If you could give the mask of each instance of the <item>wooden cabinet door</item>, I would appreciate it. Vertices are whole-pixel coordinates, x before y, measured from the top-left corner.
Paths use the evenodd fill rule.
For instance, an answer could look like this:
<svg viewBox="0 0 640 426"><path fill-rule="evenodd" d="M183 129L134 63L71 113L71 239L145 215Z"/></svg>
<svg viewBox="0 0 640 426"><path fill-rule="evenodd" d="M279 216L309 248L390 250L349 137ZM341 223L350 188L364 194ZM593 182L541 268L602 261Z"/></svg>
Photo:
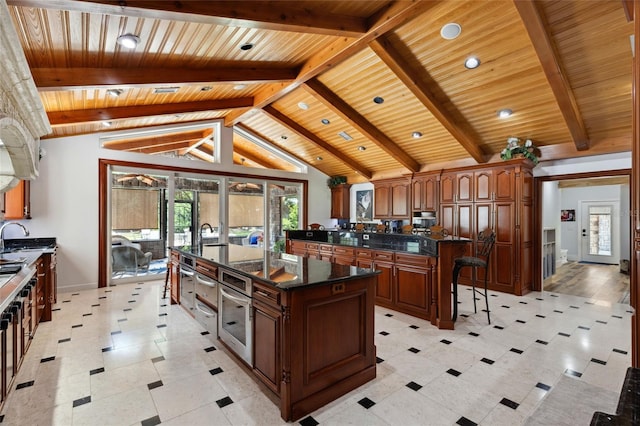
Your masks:
<svg viewBox="0 0 640 426"><path fill-rule="evenodd" d="M179 263L172 260L170 267L171 267L170 281L171 304L180 304L179 274Z"/></svg>
<svg viewBox="0 0 640 426"><path fill-rule="evenodd" d="M423 178L418 178L413 180L412 185L412 207L413 211L423 211L424 203L423 197L424 187L425 182Z"/></svg>
<svg viewBox="0 0 640 426"><path fill-rule="evenodd" d="M429 318L432 286L431 279L431 275L428 269L419 268L405 265L396 265L396 275L395 302L397 306L405 311L410 311L422 318Z"/></svg>
<svg viewBox="0 0 640 426"><path fill-rule="evenodd" d="M516 192L515 188L516 184L515 177L515 171L513 167L508 168L503 168L495 171L494 196L494 200L499 201L515 201L516 197Z"/></svg>
<svg viewBox="0 0 640 426"><path fill-rule="evenodd" d="M377 304L379 304L383 306L392 307L393 301L393 291L394 267L393 263L379 262L374 262L374 270L379 270L382 272L378 276L375 298Z"/></svg>
<svg viewBox="0 0 640 426"><path fill-rule="evenodd" d="M375 184L374 189L374 218L380 218L382 219L391 217L391 198L390 185L386 184Z"/></svg>
<svg viewBox="0 0 640 426"><path fill-rule="evenodd" d="M515 269L515 258L514 254L515 248L515 204L508 202L495 202L494 207L496 240L493 251L491 255L496 263L495 270L495 278L494 282L496 290L513 293L513 286Z"/></svg>
<svg viewBox="0 0 640 426"><path fill-rule="evenodd" d="M28 181L21 180L17 186L8 191L3 194L4 198L4 210L5 220L9 220L30 219L30 182Z"/></svg>
<svg viewBox="0 0 640 426"><path fill-rule="evenodd" d="M474 199L477 203L478 201L482 202L491 201L493 198L494 187L493 182L493 174L492 170L482 170L474 173Z"/></svg>
<svg viewBox="0 0 640 426"><path fill-rule="evenodd" d="M440 203L452 203L456 202L456 174L447 174L442 176L440 186Z"/></svg>
<svg viewBox="0 0 640 426"><path fill-rule="evenodd" d="M474 177L472 172L461 172L456 175L456 185L455 189L456 193L456 202L472 202L474 195L474 189L473 187Z"/></svg>
<svg viewBox="0 0 640 426"><path fill-rule="evenodd" d="M276 309L268 305L259 302L254 299L253 304L254 334L253 333L254 351L254 363L253 367L256 374L262 381L268 387L277 394L280 394L281 370L281 361L280 346L282 319L282 314Z"/></svg>
<svg viewBox="0 0 640 426"><path fill-rule="evenodd" d="M410 216L409 202L410 204L410 186L408 182L399 182L391 185L391 218L408 219Z"/></svg>
<svg viewBox="0 0 640 426"><path fill-rule="evenodd" d="M424 179L422 184L423 194L423 202L422 211L431 211L436 212L438 209L438 192L439 182L437 176L429 176Z"/></svg>
<svg viewBox="0 0 640 426"><path fill-rule="evenodd" d="M440 212L438 220L439 225L443 227L450 235L457 235L457 231L455 219L456 211L456 204L442 204L440 207Z"/></svg>
<svg viewBox="0 0 640 426"><path fill-rule="evenodd" d="M350 219L350 189L351 185L343 184L335 187L331 188L331 218L344 219Z"/></svg>

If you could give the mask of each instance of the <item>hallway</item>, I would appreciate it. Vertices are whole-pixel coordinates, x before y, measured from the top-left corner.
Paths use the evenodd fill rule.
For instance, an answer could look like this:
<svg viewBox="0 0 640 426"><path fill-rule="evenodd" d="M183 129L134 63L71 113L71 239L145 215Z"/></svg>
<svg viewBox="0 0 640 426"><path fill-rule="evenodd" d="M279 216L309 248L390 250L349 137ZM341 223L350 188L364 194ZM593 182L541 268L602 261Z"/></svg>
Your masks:
<svg viewBox="0 0 640 426"><path fill-rule="evenodd" d="M630 304L629 296L630 280L629 275L621 273L619 265L611 265L575 262L568 262L557 268L556 273L543 281L543 291L583 297L613 303Z"/></svg>

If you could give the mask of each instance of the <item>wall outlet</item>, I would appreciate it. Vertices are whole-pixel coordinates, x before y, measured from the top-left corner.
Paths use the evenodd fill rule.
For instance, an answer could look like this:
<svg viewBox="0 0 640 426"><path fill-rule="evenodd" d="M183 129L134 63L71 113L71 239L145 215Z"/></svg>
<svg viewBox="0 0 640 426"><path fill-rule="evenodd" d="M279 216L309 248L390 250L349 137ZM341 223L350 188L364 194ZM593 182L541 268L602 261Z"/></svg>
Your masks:
<svg viewBox="0 0 640 426"><path fill-rule="evenodd" d="M367 234L363 234L363 240L369 240L369 235Z"/></svg>

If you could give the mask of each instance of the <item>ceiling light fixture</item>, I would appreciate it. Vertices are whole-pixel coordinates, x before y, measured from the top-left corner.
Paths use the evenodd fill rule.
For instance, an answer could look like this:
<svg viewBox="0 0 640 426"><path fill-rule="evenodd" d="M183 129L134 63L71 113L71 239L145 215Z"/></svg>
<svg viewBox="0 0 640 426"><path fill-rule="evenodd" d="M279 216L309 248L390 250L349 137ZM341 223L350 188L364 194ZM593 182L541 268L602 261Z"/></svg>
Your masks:
<svg viewBox="0 0 640 426"><path fill-rule="evenodd" d="M176 93L179 89L179 87L161 87L159 88L154 88L153 94L165 94Z"/></svg>
<svg viewBox="0 0 640 426"><path fill-rule="evenodd" d="M289 138L285 135L282 135L281 138L282 140L286 140Z"/></svg>
<svg viewBox="0 0 640 426"><path fill-rule="evenodd" d="M349 135L349 134L344 131L342 131L337 134L347 141L350 141L354 139Z"/></svg>
<svg viewBox="0 0 640 426"><path fill-rule="evenodd" d="M416 138L420 138L424 135L422 133L418 131L414 131L412 134L412 137L418 139Z"/></svg>
<svg viewBox="0 0 640 426"><path fill-rule="evenodd" d="M205 86L201 88L201 91L205 91L204 92L212 90L212 87L210 86Z"/></svg>
<svg viewBox="0 0 640 426"><path fill-rule="evenodd" d="M307 110L309 109L309 105L307 103L303 102L299 102L298 105L299 108L303 110Z"/></svg>
<svg viewBox="0 0 640 426"><path fill-rule="evenodd" d="M498 111L497 112L497 116L500 118L506 118L510 117L513 113L514 112L510 109L502 109Z"/></svg>
<svg viewBox="0 0 640 426"><path fill-rule="evenodd" d="M320 156L317 156L316 159L317 161L321 161L324 159Z"/></svg>
<svg viewBox="0 0 640 426"><path fill-rule="evenodd" d="M103 121L102 124L104 127L110 127L112 124L112 122L108 121Z"/></svg>
<svg viewBox="0 0 640 426"><path fill-rule="evenodd" d="M134 49L138 45L141 40L139 36L129 33L128 34L124 34L119 36L117 39L117 44L129 49Z"/></svg>
<svg viewBox="0 0 640 426"><path fill-rule="evenodd" d="M440 34L442 38L448 40L452 40L456 38L460 35L461 31L461 27L459 24L455 23L446 23L441 29Z"/></svg>
<svg viewBox="0 0 640 426"><path fill-rule="evenodd" d="M474 56L470 56L470 57L466 59L464 64L465 68L469 69L473 69L477 68L480 64L481 63L479 59L478 58Z"/></svg>
<svg viewBox="0 0 640 426"><path fill-rule="evenodd" d="M365 151L366 149L366 147L364 146L358 146L357 150L358 149L360 151Z"/></svg>
<svg viewBox="0 0 640 426"><path fill-rule="evenodd" d="M234 90L241 90L246 88L246 85L244 84L238 84L233 87Z"/></svg>
<svg viewBox="0 0 640 426"><path fill-rule="evenodd" d="M382 104L384 102L384 98L377 96L373 98L373 102L377 104Z"/></svg>
<svg viewBox="0 0 640 426"><path fill-rule="evenodd" d="M247 51L253 48L255 46L251 43L246 43L240 46L240 50Z"/></svg>
<svg viewBox="0 0 640 426"><path fill-rule="evenodd" d="M107 89L106 93L111 96L113 97L117 97L121 95L123 92L123 90L121 89Z"/></svg>
<svg viewBox="0 0 640 426"><path fill-rule="evenodd" d="M325 118L323 118L322 120L321 118L321 123L325 125L326 125L330 124L330 120Z"/></svg>

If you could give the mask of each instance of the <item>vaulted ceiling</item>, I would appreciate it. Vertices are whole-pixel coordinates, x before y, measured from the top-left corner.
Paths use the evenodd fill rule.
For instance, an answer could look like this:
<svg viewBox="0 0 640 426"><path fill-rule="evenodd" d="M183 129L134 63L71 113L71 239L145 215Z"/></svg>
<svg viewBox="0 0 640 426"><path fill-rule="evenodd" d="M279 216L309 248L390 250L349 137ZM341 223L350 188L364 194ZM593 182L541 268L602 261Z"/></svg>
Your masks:
<svg viewBox="0 0 640 426"><path fill-rule="evenodd" d="M6 0L53 131L53 137L106 131L103 122L109 121L113 130L218 119L251 133L329 175L345 175L352 182L453 166L497 161L510 135L531 140L540 148L541 161L631 150L632 25L626 1L524 1L160 1ZM172 145L206 154L208 134L191 131L157 140L115 141L151 151ZM284 169L291 167L236 133L234 137L234 161L250 166ZM137 47L129 50L115 42L120 35L130 33L141 39ZM454 39L443 38L440 31L446 23L458 23L462 32ZM480 59L480 67L468 70L463 63L470 55ZM154 94L155 88L177 87L175 93ZM501 120L496 112L510 108L514 114ZM108 89L120 89L119 97L108 95Z"/></svg>

